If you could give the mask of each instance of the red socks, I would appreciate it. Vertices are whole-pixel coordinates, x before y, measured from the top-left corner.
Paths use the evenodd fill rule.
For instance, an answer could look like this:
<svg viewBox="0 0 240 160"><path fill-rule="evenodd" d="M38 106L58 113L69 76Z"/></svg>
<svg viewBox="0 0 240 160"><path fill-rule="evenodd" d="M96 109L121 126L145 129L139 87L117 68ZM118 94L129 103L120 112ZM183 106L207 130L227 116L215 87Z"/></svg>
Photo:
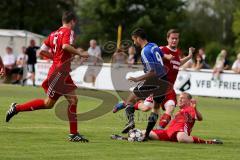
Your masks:
<svg viewBox="0 0 240 160"><path fill-rule="evenodd" d="M197 137L194 137L193 135L193 139L194 143L205 144L212 144L212 141L204 140Z"/></svg>
<svg viewBox="0 0 240 160"><path fill-rule="evenodd" d="M16 105L16 110L19 112L27 111L31 111L41 109L45 109L45 107L44 100L42 99L37 99L30 101L24 104L18 105Z"/></svg>
<svg viewBox="0 0 240 160"><path fill-rule="evenodd" d="M170 121L171 119L171 115L164 113L161 118L159 124L159 125L161 128L165 128Z"/></svg>
<svg viewBox="0 0 240 160"><path fill-rule="evenodd" d="M70 127L70 133L72 134L74 134L78 133L77 130L77 113L76 115L77 106L75 105L69 105L68 110L68 115Z"/></svg>
<svg viewBox="0 0 240 160"><path fill-rule="evenodd" d="M139 104L142 102L140 101L136 102L134 105L134 109L137 110L139 109Z"/></svg>

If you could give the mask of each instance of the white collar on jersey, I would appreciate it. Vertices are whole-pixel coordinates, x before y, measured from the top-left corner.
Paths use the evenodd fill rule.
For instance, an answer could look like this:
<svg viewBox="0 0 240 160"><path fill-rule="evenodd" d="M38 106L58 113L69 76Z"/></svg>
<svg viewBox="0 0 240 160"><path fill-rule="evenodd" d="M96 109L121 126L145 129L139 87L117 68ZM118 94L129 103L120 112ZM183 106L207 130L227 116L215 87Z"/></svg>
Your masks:
<svg viewBox="0 0 240 160"><path fill-rule="evenodd" d="M166 46L167 48L173 52L177 52L177 49L173 49L168 46Z"/></svg>

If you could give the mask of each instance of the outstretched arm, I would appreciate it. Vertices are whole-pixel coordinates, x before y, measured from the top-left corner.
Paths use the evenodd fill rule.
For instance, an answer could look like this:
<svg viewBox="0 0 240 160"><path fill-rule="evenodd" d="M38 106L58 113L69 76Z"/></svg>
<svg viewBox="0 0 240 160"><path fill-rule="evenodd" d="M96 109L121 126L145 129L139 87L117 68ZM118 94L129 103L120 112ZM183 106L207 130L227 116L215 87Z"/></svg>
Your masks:
<svg viewBox="0 0 240 160"><path fill-rule="evenodd" d="M189 52L188 56L185 57L181 59L180 60L181 65L185 64L185 63L191 59L193 55L193 53L195 50L195 48L191 47L189 48Z"/></svg>
<svg viewBox="0 0 240 160"><path fill-rule="evenodd" d="M198 111L196 101L197 100L193 99L192 98L191 103L196 112L196 116L198 121L202 121L203 119L202 114Z"/></svg>
<svg viewBox="0 0 240 160"><path fill-rule="evenodd" d="M131 77L127 79L130 81L137 82L145 80L156 75L155 71L151 70L153 71L150 71L141 76L137 77Z"/></svg>
<svg viewBox="0 0 240 160"><path fill-rule="evenodd" d="M76 49L72 46L68 44L63 44L62 48L63 50L75 55L79 55L79 56L84 58L88 58L89 56L87 52L80 52L80 51Z"/></svg>

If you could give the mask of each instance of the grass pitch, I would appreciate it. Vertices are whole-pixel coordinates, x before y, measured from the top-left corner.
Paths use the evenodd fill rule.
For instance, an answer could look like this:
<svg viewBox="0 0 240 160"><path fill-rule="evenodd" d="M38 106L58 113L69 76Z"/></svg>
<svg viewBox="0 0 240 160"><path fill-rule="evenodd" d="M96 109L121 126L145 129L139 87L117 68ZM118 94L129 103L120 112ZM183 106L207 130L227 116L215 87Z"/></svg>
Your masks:
<svg viewBox="0 0 240 160"><path fill-rule="evenodd" d="M110 139L109 136L114 133L120 133L125 123L124 112L113 114L109 112L117 98L110 93L106 92L83 90L79 91L79 97L78 112L87 113L82 115L83 119L91 119L87 121L80 121L78 126L81 133L89 139L91 143L72 143L67 141L68 129L69 129L68 122L60 118L55 109L49 110L42 110L31 112L20 113L13 118L9 123L5 123L5 114L12 102L22 103L35 98L44 98L45 94L41 88L26 87L6 85L1 85L0 88L0 145L0 160L9 160L20 159L29 160L33 159L40 160L70 160L77 159L100 160L107 159L126 160L130 159L137 160L148 159L167 160L207 160L240 160L240 100L232 99L224 99L197 97L198 101L198 109L202 112L204 120L201 122L196 122L192 135L198 136L207 139L218 138L224 141L224 145L212 145L184 144L167 142L153 141L142 143L133 143L122 141L115 141ZM149 113L145 113L136 112L136 127L142 129L146 127L146 120Z"/></svg>

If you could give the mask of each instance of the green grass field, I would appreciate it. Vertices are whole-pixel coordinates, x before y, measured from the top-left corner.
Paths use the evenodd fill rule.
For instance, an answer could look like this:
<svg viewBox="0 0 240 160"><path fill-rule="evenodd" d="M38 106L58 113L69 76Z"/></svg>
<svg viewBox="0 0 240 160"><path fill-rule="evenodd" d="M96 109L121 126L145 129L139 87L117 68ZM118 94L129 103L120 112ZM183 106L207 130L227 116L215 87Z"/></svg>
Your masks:
<svg viewBox="0 0 240 160"><path fill-rule="evenodd" d="M1 121L0 136L0 160L6 160L21 159L28 160L32 159L41 160L52 160L56 159L60 160L85 159L91 160L116 159L122 159L126 160L130 159L139 160L146 159L151 160L155 159L184 160L239 160L240 158L240 100L232 99L224 99L196 97L199 101L198 109L202 112L204 120L201 122L197 122L192 134L207 139L218 138L224 141L224 145L210 145L188 144L183 144L167 142L153 141L142 143L132 143L124 141L114 141L109 138L111 134L120 132L125 123L124 112L113 114L109 112L106 114L101 113L101 109L96 109L99 104L104 104L102 105L104 112L108 111L112 108L112 104L116 102L116 98L108 92L93 91L85 90L80 92L78 109L80 113L89 111L88 114L82 115L88 118L99 116L97 118L86 121L79 122L79 128L81 133L90 139L90 143L72 143L67 141L68 129L68 122L58 118L55 113L55 109L30 112L20 113L13 118L10 123L5 123L5 114L12 102L16 102L21 103L36 98L44 98L45 94L41 88L24 87L7 85L0 85L0 117ZM146 121L147 113L143 114L137 113L137 128L143 129L146 125ZM95 107L95 111L91 112Z"/></svg>

